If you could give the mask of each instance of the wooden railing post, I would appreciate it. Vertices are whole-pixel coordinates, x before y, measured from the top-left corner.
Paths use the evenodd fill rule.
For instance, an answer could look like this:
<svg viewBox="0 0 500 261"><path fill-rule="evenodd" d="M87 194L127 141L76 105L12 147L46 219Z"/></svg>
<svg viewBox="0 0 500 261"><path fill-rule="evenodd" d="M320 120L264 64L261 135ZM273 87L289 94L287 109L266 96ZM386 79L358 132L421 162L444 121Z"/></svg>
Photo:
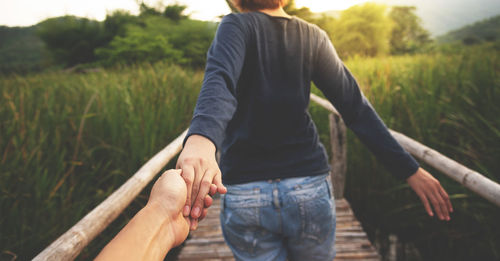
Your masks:
<svg viewBox="0 0 500 261"><path fill-rule="evenodd" d="M344 197L344 191L346 174L347 160L347 148L346 127L343 121L339 115L331 113L329 115L330 137L331 149L332 153L331 166L331 177L334 193L335 199L340 199Z"/></svg>

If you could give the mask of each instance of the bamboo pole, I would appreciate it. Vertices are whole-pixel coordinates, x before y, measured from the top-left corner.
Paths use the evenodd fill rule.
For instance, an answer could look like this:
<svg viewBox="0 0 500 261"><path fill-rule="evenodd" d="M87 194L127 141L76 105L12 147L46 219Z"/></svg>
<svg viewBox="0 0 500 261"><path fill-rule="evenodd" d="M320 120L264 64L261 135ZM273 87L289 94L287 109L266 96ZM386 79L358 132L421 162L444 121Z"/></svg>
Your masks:
<svg viewBox="0 0 500 261"><path fill-rule="evenodd" d="M391 130L391 133L407 151L429 165L435 168L454 180L488 200L494 204L500 207L500 184L497 183L491 180L479 173L464 166L453 160L430 148L400 133Z"/></svg>
<svg viewBox="0 0 500 261"><path fill-rule="evenodd" d="M310 99L318 104L329 111L339 116L341 116L339 112L336 109L329 101L318 96L312 93L310 95Z"/></svg>
<svg viewBox="0 0 500 261"><path fill-rule="evenodd" d="M400 133L393 130L389 130L395 139L410 153L426 163L440 171L444 174L496 205L500 207L500 185L481 174L468 168L432 149ZM330 102L311 93L311 99L327 110L338 115L338 112Z"/></svg>
<svg viewBox="0 0 500 261"><path fill-rule="evenodd" d="M66 232L33 259L37 261L42 260L71 260L75 259L85 246L86 246L116 218L132 201L157 174L172 158L180 152L182 146L182 142L187 132L185 130L181 135L154 156L144 165L123 185Z"/></svg>

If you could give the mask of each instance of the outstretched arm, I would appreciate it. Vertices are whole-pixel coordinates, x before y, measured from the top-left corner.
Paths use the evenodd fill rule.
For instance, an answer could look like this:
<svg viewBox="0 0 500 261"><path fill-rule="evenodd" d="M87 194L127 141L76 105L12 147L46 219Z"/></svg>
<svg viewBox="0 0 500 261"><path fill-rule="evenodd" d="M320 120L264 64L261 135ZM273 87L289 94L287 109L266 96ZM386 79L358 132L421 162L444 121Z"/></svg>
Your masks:
<svg viewBox="0 0 500 261"><path fill-rule="evenodd" d="M236 89L245 58L247 40L244 28L235 15L231 14L223 17L207 55L207 63L205 71L205 76L184 146L177 162L177 168L182 169L182 176L185 180L187 185L187 201L183 210L185 215L191 217L191 229L196 229L197 220L202 213L204 198L209 189L210 184L216 184L219 193L225 193L226 190L222 183L220 170L215 159L215 151L220 148L225 136L225 131L237 108Z"/></svg>
<svg viewBox="0 0 500 261"><path fill-rule="evenodd" d="M189 230L189 219L182 215L181 210L185 203L187 190L186 185L183 179L180 175L181 170L169 170L164 173L155 183L152 189L149 200L145 207L138 212L132 219L105 247L97 257L96 260L163 260L170 249L182 243L187 237ZM205 207L211 206L212 200L208 195L205 199ZM210 193L212 194L216 191L212 188Z"/></svg>
<svg viewBox="0 0 500 261"><path fill-rule="evenodd" d="M453 211L448 195L436 179L426 171L420 167L413 157L403 149L399 143L393 138L385 125L361 91L355 79L339 58L326 33L322 32L317 51L314 68L313 81L326 97L338 110L346 124L374 154L396 177L406 180L421 199L429 215L434 216L430 206L432 205L440 220L450 220L449 213Z"/></svg>

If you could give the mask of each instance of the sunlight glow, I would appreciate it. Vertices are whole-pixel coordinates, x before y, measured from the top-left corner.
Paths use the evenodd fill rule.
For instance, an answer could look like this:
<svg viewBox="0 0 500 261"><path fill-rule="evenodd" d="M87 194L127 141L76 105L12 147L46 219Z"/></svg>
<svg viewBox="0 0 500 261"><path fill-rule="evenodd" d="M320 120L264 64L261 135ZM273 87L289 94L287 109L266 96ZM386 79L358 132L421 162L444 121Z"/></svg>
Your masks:
<svg viewBox="0 0 500 261"><path fill-rule="evenodd" d="M329 1L321 0L295 0L295 3L297 7L307 7L311 9L311 11L316 12L321 12L335 10L343 10L348 8L354 5L366 2L369 0L327 0Z"/></svg>
<svg viewBox="0 0 500 261"><path fill-rule="evenodd" d="M0 25L17 26L26 26L35 24L47 18L65 15L73 15L95 19L101 21L105 19L107 13L118 9L127 10L134 14L138 14L138 6L136 0L88 0L84 1L70 0L48 0L44 1L34 0L18 0L14 1L6 0L0 0L2 7L0 10ZM147 4L154 6L161 2L165 5L176 3L183 4L188 6L187 11L193 19L208 20L217 20L219 16L229 13L230 11L224 0L165 0L161 1L157 0L145 0ZM301 7L305 6L310 8L314 12L320 12L332 10L342 10L356 4L365 2L368 0L296 0L296 6Z"/></svg>
<svg viewBox="0 0 500 261"><path fill-rule="evenodd" d="M138 14L138 5L136 0L87 0L83 1L73 0L48 0L44 1L34 0L0 0L1 5L0 12L0 25L15 26L27 26L35 24L47 18L66 15L72 15L94 19L101 21L105 19L107 13L111 12L118 9L127 10L134 14ZM218 16L226 14L230 12L229 8L224 0L165 0L161 1L155 0L146 0L147 5L157 6L160 1L165 5L177 3L189 6L186 11L195 19L206 20L216 20Z"/></svg>

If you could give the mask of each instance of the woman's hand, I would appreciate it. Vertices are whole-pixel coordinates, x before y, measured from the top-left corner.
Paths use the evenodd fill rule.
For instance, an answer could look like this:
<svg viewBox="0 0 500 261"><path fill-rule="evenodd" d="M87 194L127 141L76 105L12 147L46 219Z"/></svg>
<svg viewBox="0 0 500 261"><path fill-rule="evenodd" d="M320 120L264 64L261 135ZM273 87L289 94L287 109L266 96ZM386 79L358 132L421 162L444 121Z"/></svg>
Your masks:
<svg viewBox="0 0 500 261"><path fill-rule="evenodd" d="M203 218L206 214L206 209L204 209L206 196L210 192L214 190L212 184L214 184L216 192L223 194L227 191L222 183L221 174L215 157L216 149L215 145L208 138L198 135L191 135L187 140L181 153L178 159L176 168L182 170L182 176L187 186L187 199L183 211L184 216L191 216L191 229L196 229L197 223L199 218Z"/></svg>
<svg viewBox="0 0 500 261"><path fill-rule="evenodd" d="M440 182L436 179L429 173L423 169L419 168L416 173L411 176L407 178L407 182L420 198L427 212L431 216L435 215L434 214L431 208L430 203L431 203L439 219L444 220L450 220L449 213L453 212L453 209L447 193L444 189L440 184Z"/></svg>

